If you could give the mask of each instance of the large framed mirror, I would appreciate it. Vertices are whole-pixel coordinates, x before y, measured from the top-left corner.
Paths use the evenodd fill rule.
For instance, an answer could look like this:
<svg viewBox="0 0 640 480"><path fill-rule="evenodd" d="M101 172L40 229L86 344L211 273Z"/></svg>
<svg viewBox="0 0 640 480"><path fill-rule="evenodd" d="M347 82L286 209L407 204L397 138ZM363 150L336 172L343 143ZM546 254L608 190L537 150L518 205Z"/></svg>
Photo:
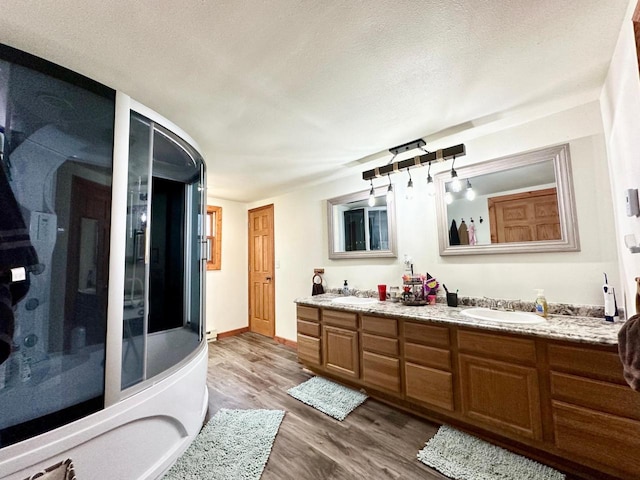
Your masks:
<svg viewBox="0 0 640 480"><path fill-rule="evenodd" d="M369 202L370 194L369 190L358 192L327 200L329 259L347 259L377 257L397 257L395 202L393 192L387 193L387 186L374 189L375 202Z"/></svg>
<svg viewBox="0 0 640 480"><path fill-rule="evenodd" d="M569 145L564 144L484 162L456 169L461 185L461 189L454 189L450 170L442 172L434 176L437 195L437 217L440 255L457 255L575 251L580 249L571 171Z"/></svg>

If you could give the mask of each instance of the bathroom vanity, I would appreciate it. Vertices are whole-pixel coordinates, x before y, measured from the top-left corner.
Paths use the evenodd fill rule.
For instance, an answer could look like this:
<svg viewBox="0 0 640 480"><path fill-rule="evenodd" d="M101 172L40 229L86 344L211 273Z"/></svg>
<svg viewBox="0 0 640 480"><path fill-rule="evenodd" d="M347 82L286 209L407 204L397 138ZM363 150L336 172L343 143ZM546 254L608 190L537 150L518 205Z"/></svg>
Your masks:
<svg viewBox="0 0 640 480"><path fill-rule="evenodd" d="M576 473L587 478L640 478L640 462L636 459L640 446L640 394L630 389L624 381L617 351L617 333L621 324L611 324L597 318L552 316L542 324L510 324L473 320L459 314L464 309L441 306L408 307L398 303L378 302L366 305L335 304L333 294L297 299L298 353L300 362L316 373L364 390L374 398L435 421L452 425L504 447L560 469Z"/></svg>

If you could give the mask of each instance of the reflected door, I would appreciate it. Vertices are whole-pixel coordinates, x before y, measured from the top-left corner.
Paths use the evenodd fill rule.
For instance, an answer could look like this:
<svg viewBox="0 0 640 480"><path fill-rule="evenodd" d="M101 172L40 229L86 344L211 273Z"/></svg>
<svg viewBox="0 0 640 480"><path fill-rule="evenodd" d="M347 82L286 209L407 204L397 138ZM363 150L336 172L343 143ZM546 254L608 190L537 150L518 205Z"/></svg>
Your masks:
<svg viewBox="0 0 640 480"><path fill-rule="evenodd" d="M273 222L273 204L249 211L249 325L251 331L270 337L275 336L274 280L273 282L274 258L273 239L274 235Z"/></svg>
<svg viewBox="0 0 640 480"><path fill-rule="evenodd" d="M65 324L65 349L71 348L71 331L78 326L86 330L86 345L103 344L105 340L108 275L109 241L111 202L111 187L74 176L72 180L72 186L70 210L69 251L77 253L68 256Z"/></svg>

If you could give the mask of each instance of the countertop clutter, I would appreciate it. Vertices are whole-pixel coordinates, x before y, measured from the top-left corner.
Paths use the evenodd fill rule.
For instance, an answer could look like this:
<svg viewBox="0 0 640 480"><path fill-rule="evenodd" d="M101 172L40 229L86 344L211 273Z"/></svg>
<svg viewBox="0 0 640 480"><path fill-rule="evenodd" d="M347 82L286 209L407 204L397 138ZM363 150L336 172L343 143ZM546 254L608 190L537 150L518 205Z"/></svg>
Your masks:
<svg viewBox="0 0 640 480"><path fill-rule="evenodd" d="M460 315L461 311L469 307L449 307L443 304L419 306L407 306L397 302L381 301L362 305L340 304L331 301L341 296L331 293L299 298L294 301L298 304L302 305L371 314L382 316L460 325L495 331L529 335L546 338L602 345L618 345L618 335L622 322L608 322L601 318L560 315L549 315L544 323L534 324L523 324L501 323L473 319Z"/></svg>

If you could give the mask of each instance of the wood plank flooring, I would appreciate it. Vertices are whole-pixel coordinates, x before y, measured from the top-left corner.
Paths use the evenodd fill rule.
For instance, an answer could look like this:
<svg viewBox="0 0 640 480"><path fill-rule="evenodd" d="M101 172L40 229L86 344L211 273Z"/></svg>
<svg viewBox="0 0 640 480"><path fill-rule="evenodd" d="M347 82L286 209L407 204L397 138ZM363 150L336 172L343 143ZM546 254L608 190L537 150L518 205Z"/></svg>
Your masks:
<svg viewBox="0 0 640 480"><path fill-rule="evenodd" d="M212 415L221 408L261 408L286 410L285 415L261 480L284 480L288 479L323 480L362 479L374 480L391 479L412 479L443 480L448 478L418 461L415 455L436 432L438 425L398 411L371 398L340 422L289 396L286 391L312 377L298 364L295 350L253 333L246 333L237 336L225 338L209 344L209 414Z"/></svg>

